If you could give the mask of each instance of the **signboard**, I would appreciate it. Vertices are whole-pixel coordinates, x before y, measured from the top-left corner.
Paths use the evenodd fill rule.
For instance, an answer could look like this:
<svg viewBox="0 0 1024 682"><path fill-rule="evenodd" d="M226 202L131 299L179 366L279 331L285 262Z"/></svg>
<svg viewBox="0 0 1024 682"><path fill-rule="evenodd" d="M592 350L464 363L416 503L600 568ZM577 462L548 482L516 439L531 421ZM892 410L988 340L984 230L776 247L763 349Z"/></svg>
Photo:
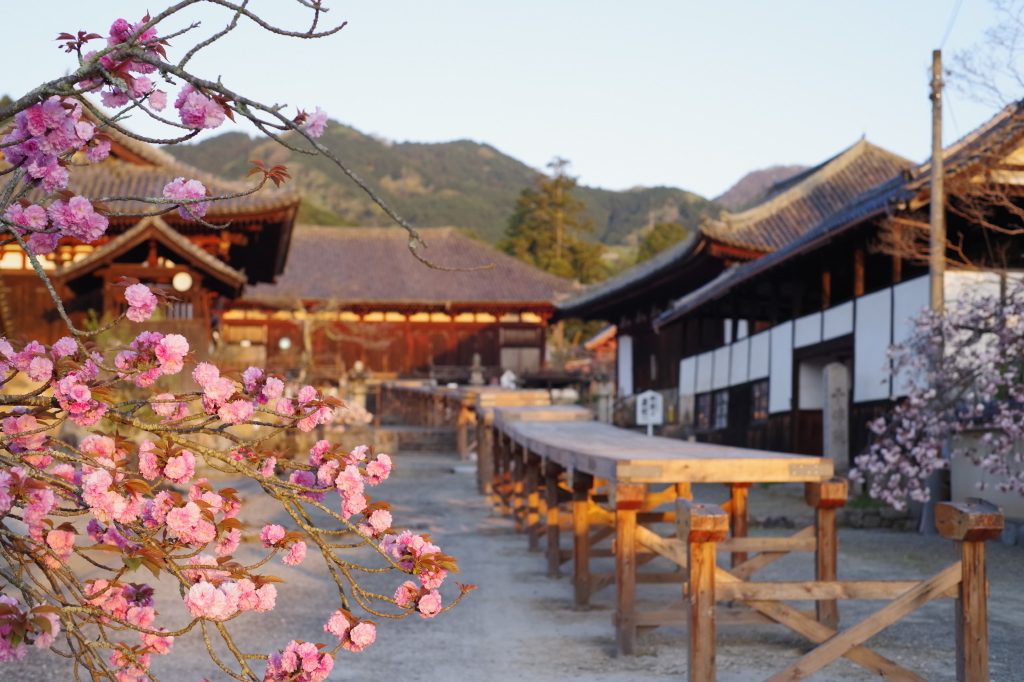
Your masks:
<svg viewBox="0 0 1024 682"><path fill-rule="evenodd" d="M664 403L663 395L653 390L648 390L636 396L636 421L637 425L648 427L648 436L653 435L653 425L663 425Z"/></svg>

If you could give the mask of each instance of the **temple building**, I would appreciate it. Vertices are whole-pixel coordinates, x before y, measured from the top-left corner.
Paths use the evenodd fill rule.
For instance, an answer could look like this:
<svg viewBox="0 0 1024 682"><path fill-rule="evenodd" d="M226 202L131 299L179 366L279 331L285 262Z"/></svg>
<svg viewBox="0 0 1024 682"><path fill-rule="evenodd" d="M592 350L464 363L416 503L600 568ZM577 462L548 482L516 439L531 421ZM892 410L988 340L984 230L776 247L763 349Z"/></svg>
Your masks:
<svg viewBox="0 0 1024 682"><path fill-rule="evenodd" d="M476 356L488 381L507 370L526 376L544 369L547 324L554 312L554 302L578 289L572 282L534 268L452 228L431 228L418 230L428 245L416 251L437 267L427 267L409 252L409 234L401 228L348 228L301 226L295 228L286 272L274 282L253 285L221 316L220 343L237 364L264 364L275 372L306 371L306 376L328 382L341 379L360 362L365 371L381 377L431 377L443 382L468 380Z"/></svg>
<svg viewBox="0 0 1024 682"><path fill-rule="evenodd" d="M216 228L181 219L175 209L158 217L110 217L110 225L104 237L89 245L64 236L56 251L42 258L42 264L72 319L78 327L115 317L126 308L122 288L115 286L124 277L135 278L152 287L161 288L178 300L168 309L162 308L144 328L187 335L191 346L205 358L212 339L212 323L229 302L239 297L248 285L272 281L284 271L300 196L290 189L265 188L254 194L211 203L204 220ZM71 175L70 192L94 198L125 196L160 197L164 186L179 177L199 180L215 195L235 194L251 189L254 183L228 181L183 164L164 151L112 130L106 132L113 139L110 156L102 162L75 167ZM4 246L0 260L0 322L7 337L22 335L49 343L68 333L47 291L17 244ZM106 201L113 213L151 213L161 207L135 201Z"/></svg>

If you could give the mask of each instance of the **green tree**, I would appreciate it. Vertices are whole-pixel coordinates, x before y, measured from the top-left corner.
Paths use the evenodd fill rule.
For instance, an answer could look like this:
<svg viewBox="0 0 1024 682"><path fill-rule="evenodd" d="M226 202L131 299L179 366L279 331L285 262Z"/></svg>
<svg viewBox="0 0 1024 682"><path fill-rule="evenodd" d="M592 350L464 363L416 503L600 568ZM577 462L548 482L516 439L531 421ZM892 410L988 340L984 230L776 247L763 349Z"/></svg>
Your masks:
<svg viewBox="0 0 1024 682"><path fill-rule="evenodd" d="M553 170L552 177L539 176L535 186L522 189L506 231L506 238L498 243L498 248L519 259L559 276L578 279L581 283L590 283L608 276L602 259L605 247L599 243L591 243L579 238L582 233L593 232L594 224L586 214L586 204L573 196L572 191L577 186L576 179L565 173L568 161L557 157L547 166Z"/></svg>
<svg viewBox="0 0 1024 682"><path fill-rule="evenodd" d="M638 251L636 261L638 263L642 262L680 241L687 236L688 232L684 227L676 223L667 223L663 222L655 225L643 238Z"/></svg>

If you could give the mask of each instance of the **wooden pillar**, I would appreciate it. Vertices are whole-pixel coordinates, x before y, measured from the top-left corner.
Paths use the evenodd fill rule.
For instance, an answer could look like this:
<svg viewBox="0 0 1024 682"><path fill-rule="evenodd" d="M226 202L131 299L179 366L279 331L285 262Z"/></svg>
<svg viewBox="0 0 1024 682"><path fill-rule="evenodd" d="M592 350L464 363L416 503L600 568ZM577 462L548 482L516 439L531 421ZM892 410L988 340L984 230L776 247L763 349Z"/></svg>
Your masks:
<svg viewBox="0 0 1024 682"><path fill-rule="evenodd" d="M680 482L675 484L675 492L677 498L684 498L689 500L693 500L691 485L689 482Z"/></svg>
<svg viewBox="0 0 1024 682"><path fill-rule="evenodd" d="M498 497L499 511L502 516L507 516L511 514L511 491L512 479L511 464L510 441L505 434L495 431L495 442L494 442L499 485L496 492Z"/></svg>
<svg viewBox="0 0 1024 682"><path fill-rule="evenodd" d="M488 410L477 414L477 461L478 489L481 494L487 495L492 502L497 473L495 465L493 422L493 410Z"/></svg>
<svg viewBox="0 0 1024 682"><path fill-rule="evenodd" d="M935 507L936 527L941 535L956 541L958 554L962 569L962 576L955 608L957 681L962 682L987 682L989 678L988 659L987 602L985 552L985 541L998 538L1004 528L1004 519L999 507L980 499L971 499L966 503L940 502Z"/></svg>
<svg viewBox="0 0 1024 682"><path fill-rule="evenodd" d="M574 607L577 611L589 608L590 585L589 562L590 547L589 500L590 491L593 486L593 476L575 470L571 476L573 524L574 528L573 551Z"/></svg>
<svg viewBox="0 0 1024 682"><path fill-rule="evenodd" d="M902 282L902 258L898 255L892 255L892 282L894 285Z"/></svg>
<svg viewBox="0 0 1024 682"><path fill-rule="evenodd" d="M854 253L854 296L857 297L863 296L865 292L865 253L864 249L857 249Z"/></svg>
<svg viewBox="0 0 1024 682"><path fill-rule="evenodd" d="M563 470L562 466L549 462L544 467L545 491L547 505L546 524L547 559L548 566L547 577L556 579L561 577L560 518L560 491L558 483L559 476Z"/></svg>
<svg viewBox="0 0 1024 682"><path fill-rule="evenodd" d="M828 309L831 305L831 297L832 283L831 272L828 270L823 270L821 274L821 306L822 310Z"/></svg>
<svg viewBox="0 0 1024 682"><path fill-rule="evenodd" d="M748 499L749 489L753 487L751 483L731 483L730 487L731 491L731 506L730 510L732 533L736 538L747 537L749 518ZM748 552L732 552L731 557L731 566L735 567L744 562L748 559Z"/></svg>
<svg viewBox="0 0 1024 682"><path fill-rule="evenodd" d="M687 582L684 588L684 599L687 603L688 670L690 682L714 682L716 678L715 576L716 566L716 543L726 540L729 530L729 516L718 506L697 504L685 499L677 499L676 506L677 537L687 543Z"/></svg>
<svg viewBox="0 0 1024 682"><path fill-rule="evenodd" d="M523 456L525 469L524 480L524 486L526 498L525 521L525 528L528 540L528 551L533 552L539 551L540 505L540 479L542 462L540 458L524 449Z"/></svg>
<svg viewBox="0 0 1024 682"><path fill-rule="evenodd" d="M836 509L845 505L848 497L848 483L846 479L835 477L828 481L822 482L809 482L805 484L805 502L815 509L816 554L815 576L817 581L837 581L838 548L836 514ZM838 604L836 600L818 600L816 604L816 615L819 622L833 629L838 629L839 619Z"/></svg>
<svg viewBox="0 0 1024 682"><path fill-rule="evenodd" d="M637 630L636 587L636 535L637 513L641 509L646 492L646 486L635 484L620 484L615 486L616 540L615 544L616 566L616 602L617 647L619 656L630 656L635 654Z"/></svg>
<svg viewBox="0 0 1024 682"><path fill-rule="evenodd" d="M460 402L459 411L456 424L457 450L461 460L465 460L469 458L469 430L470 424L474 422L474 414L470 405Z"/></svg>
<svg viewBox="0 0 1024 682"><path fill-rule="evenodd" d="M525 506L525 498L524 494L525 484L525 464L522 453L516 453L516 444L509 440L509 456L512 468L512 484L511 505L515 532L524 532Z"/></svg>

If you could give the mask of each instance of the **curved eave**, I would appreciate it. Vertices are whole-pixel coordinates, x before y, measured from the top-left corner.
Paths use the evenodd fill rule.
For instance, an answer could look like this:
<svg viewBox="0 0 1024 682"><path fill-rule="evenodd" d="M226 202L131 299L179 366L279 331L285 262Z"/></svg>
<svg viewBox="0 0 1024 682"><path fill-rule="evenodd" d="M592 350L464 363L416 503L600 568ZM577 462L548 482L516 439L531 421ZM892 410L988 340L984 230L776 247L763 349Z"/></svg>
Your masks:
<svg viewBox="0 0 1024 682"><path fill-rule="evenodd" d="M590 309L601 305L616 297L672 271L693 257L700 249L703 244L703 235L699 232L692 232L686 238L644 262L634 266L611 278L589 286L581 292L554 303L561 317L571 317L586 313Z"/></svg>

